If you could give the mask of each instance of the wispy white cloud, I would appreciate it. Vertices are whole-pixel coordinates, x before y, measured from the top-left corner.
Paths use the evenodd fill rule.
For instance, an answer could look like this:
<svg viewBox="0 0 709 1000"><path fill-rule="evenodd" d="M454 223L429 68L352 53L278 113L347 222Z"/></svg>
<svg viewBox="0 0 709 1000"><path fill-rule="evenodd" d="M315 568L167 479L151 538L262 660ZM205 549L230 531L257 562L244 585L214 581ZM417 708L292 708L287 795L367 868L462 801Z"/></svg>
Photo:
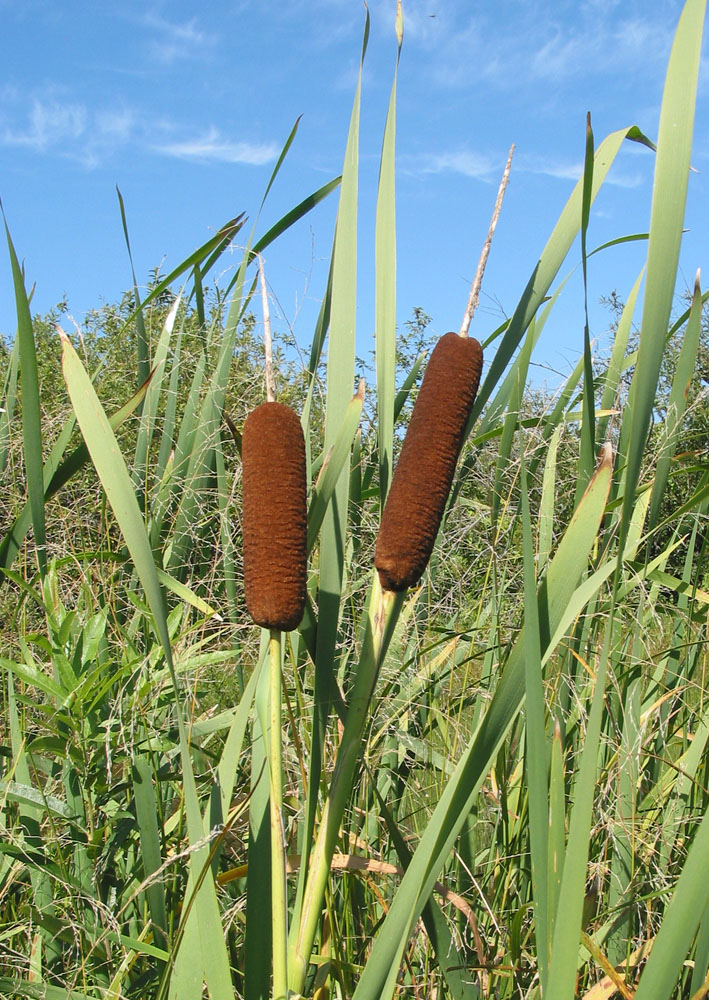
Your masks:
<svg viewBox="0 0 709 1000"><path fill-rule="evenodd" d="M633 189L638 188L647 182L647 176L638 171L634 172L626 172L616 169L609 173L604 183L613 186L628 189Z"/></svg>
<svg viewBox="0 0 709 1000"><path fill-rule="evenodd" d="M582 175L583 171L583 163L579 161L575 163L567 163L547 161L538 162L534 165L517 164L520 170L551 177L556 179L578 181Z"/></svg>
<svg viewBox="0 0 709 1000"><path fill-rule="evenodd" d="M241 141L230 141L223 136L218 129L213 127L201 135L179 141L169 141L152 147L155 152L180 159L263 165L274 161L279 153L279 146L275 143L256 143Z"/></svg>
<svg viewBox="0 0 709 1000"><path fill-rule="evenodd" d="M0 146L22 148L38 155L71 160L89 168L96 167L119 148L140 140L142 129L138 116L134 110L124 107L91 109L83 102L68 97L62 88L49 86L44 93L31 96L28 101L15 90L6 88L3 95L6 99L0 119Z"/></svg>
<svg viewBox="0 0 709 1000"><path fill-rule="evenodd" d="M584 15L589 15L594 18L607 16L611 11L617 9L624 0L582 0L580 7Z"/></svg>
<svg viewBox="0 0 709 1000"><path fill-rule="evenodd" d="M526 7L510 0L502 0L494 9L453 0L444 4L434 0L411 0L405 10L405 39L420 51L422 69L437 86L464 90L489 82L503 89L516 87L521 78L531 87L536 83L562 83L577 79L585 82L621 72L627 78L648 67L664 65L673 33L674 13L667 7L648 11L618 0L588 0L572 5L560 4L558 0L542 0Z"/></svg>
<svg viewBox="0 0 709 1000"><path fill-rule="evenodd" d="M454 173L488 183L498 182L505 162L504 156L498 157L471 150L460 149L451 151L420 155L416 157L404 156L402 160L402 168L411 173L435 174ZM556 179L577 182L583 174L583 161L558 160L529 154L521 154L515 158L513 171L546 176ZM622 188L636 188L643 184L647 177L639 170L629 171L614 167L608 175L605 183Z"/></svg>
<svg viewBox="0 0 709 1000"><path fill-rule="evenodd" d="M612 68L623 67L626 74L663 60L667 52L669 33L667 24L646 19L614 17L610 20L597 20L593 29L584 23L572 25L549 20L543 28L544 37L537 40L527 67L532 79L560 83L578 77L588 78L589 74L597 76Z"/></svg>
<svg viewBox="0 0 709 1000"><path fill-rule="evenodd" d="M201 56L205 51L212 48L217 39L199 26L195 17L182 22L172 22L163 17L152 12L147 12L143 19L144 26L156 34L150 41L150 52L152 57L165 64L170 64L177 61Z"/></svg>
<svg viewBox="0 0 709 1000"><path fill-rule="evenodd" d="M130 141L139 126L136 113L132 108L122 108L117 110L110 109L97 111L94 116L94 120L100 135L117 143L125 143Z"/></svg>
<svg viewBox="0 0 709 1000"><path fill-rule="evenodd" d="M540 175L562 180L577 182L583 174L583 162L556 160L528 155L519 157L516 162L515 167L518 171ZM608 185L629 189L636 188L643 184L646 178L640 170L628 172L614 167L609 173L604 183Z"/></svg>
<svg viewBox="0 0 709 1000"><path fill-rule="evenodd" d="M51 98L44 100L34 97L31 102L25 122L20 125L4 122L0 134L0 140L3 145L24 147L42 153L57 145L78 140L85 131L88 117L86 108L80 103L60 102Z"/></svg>
<svg viewBox="0 0 709 1000"><path fill-rule="evenodd" d="M424 155L419 157L412 166L412 172L433 174L448 173L455 173L479 180L489 181L498 170L499 164L497 160L484 154L473 151L462 149L458 150Z"/></svg>
<svg viewBox="0 0 709 1000"><path fill-rule="evenodd" d="M579 49L581 43L579 39L574 37L565 37L558 28L553 31L550 37L533 52L529 66L530 76L537 80L559 82L570 74L578 65L582 54Z"/></svg>
<svg viewBox="0 0 709 1000"><path fill-rule="evenodd" d="M420 23L413 35L412 43L422 48L424 52L424 59L432 80L437 86L454 89L468 89L472 86L479 87L481 80L487 77L489 73L488 65L497 63L498 39L489 37L489 31L479 13L461 12L455 13L451 8L444 8L437 13L435 18L428 18L425 14L420 17ZM509 73L509 65L505 62Z"/></svg>
<svg viewBox="0 0 709 1000"><path fill-rule="evenodd" d="M130 107L90 108L86 103L73 100L58 88L49 88L45 94L32 96L28 102L16 91L6 88L3 92L3 109L0 113L0 146L22 148L38 155L72 160L88 168L95 168L127 148L199 162L225 162L259 166L276 160L280 147L274 142L233 141L215 127L190 132L188 127L157 118Z"/></svg>

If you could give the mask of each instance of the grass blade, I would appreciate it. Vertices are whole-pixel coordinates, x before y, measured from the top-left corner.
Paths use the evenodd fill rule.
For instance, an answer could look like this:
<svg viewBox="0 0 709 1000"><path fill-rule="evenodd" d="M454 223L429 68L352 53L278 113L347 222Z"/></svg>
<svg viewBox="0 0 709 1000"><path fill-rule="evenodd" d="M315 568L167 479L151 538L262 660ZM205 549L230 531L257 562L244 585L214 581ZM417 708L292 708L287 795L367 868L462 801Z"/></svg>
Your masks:
<svg viewBox="0 0 709 1000"><path fill-rule="evenodd" d="M308 527L307 550L311 552L315 544L328 507L346 462L348 461L361 416L364 399L364 382L361 382L358 392L353 396L345 412L341 428L336 440L330 449L322 465L318 479L313 489L308 515Z"/></svg>
<svg viewBox="0 0 709 1000"><path fill-rule="evenodd" d="M621 375L624 369L624 360L625 356L640 285L644 271L644 266L631 290L618 323L608 367L604 381L601 405L601 411L610 410L616 403ZM597 427L597 442L598 446L606 440L610 420L610 416L598 418Z"/></svg>
<svg viewBox="0 0 709 1000"><path fill-rule="evenodd" d="M341 178L337 177L328 182L303 200L286 214L255 243L250 253L249 260L255 260L258 254L261 253L283 233L308 213L341 184Z"/></svg>
<svg viewBox="0 0 709 1000"><path fill-rule="evenodd" d="M403 37L400 30L399 35L396 64L387 115L381 153L376 216L375 247L375 280L376 284L375 331L377 382L377 434L379 463L380 509L383 510L393 470L393 445L396 362L396 246L395 179L396 101L398 68ZM402 8L399 1L397 9L400 17Z"/></svg>
<svg viewBox="0 0 709 1000"><path fill-rule="evenodd" d="M697 274L689 318L682 342L679 358L673 379L665 424L665 442L656 464L648 526L651 531L657 521L665 487L669 478L670 466L676 450L679 432L688 401L689 390L695 371L695 366L701 333L702 297L699 282L699 274Z"/></svg>
<svg viewBox="0 0 709 1000"><path fill-rule="evenodd" d="M89 455L86 445L82 442L62 463L61 461L74 429L76 418L72 415L66 422L51 450L43 470L43 480L45 492L45 503L53 497L89 460ZM29 500L8 530L0 543L0 572L10 569L32 522L32 516ZM109 418L110 427L115 430L138 408L144 397L147 390L147 381L129 401ZM0 574L0 582L4 578Z"/></svg>
<svg viewBox="0 0 709 1000"><path fill-rule="evenodd" d="M584 300L584 368L583 413L579 459L579 473L576 484L576 503L580 500L594 469L595 461L594 449L595 435L595 394L588 314L588 276L586 243L592 195L594 156L594 141L589 112L587 119L586 134L586 147L583 178L581 242Z"/></svg>
<svg viewBox="0 0 709 1000"><path fill-rule="evenodd" d="M606 671L613 628L608 627L596 674L594 695L585 737L579 773L574 788L574 804L571 816L569 836L565 854L557 910L555 918L551 960L546 987L546 997L552 1000L569 1000L573 997L576 975L578 942L581 934L593 802L598 762L598 754L603 716Z"/></svg>
<svg viewBox="0 0 709 1000"><path fill-rule="evenodd" d="M661 110L654 180L646 279L638 358L625 418L631 421L627 455L620 457L626 460L625 495L620 528L620 549L629 524L637 484L639 480L646 436L651 422L657 384L672 304L683 226L690 165L697 86L706 0L686 0L673 43L668 66Z"/></svg>
<svg viewBox="0 0 709 1000"><path fill-rule="evenodd" d="M192 270L196 263L201 265L201 273L203 278L208 269L206 265L202 266L205 259L218 250L220 254L233 240L243 226L247 217L242 213L222 226L213 237L193 252L179 264L153 288L143 301L140 307L132 312L126 320L126 324L135 319L139 310L144 310L151 303L164 293L169 290L172 283L184 274ZM212 257L210 262L214 263L217 257Z"/></svg>
<svg viewBox="0 0 709 1000"><path fill-rule="evenodd" d="M153 785L153 769L148 758L144 754L136 757L133 766L133 786L144 871L146 878L159 871L162 863L162 856L157 818L157 802ZM152 924L158 932L156 939L163 947L167 942L167 921L164 888L162 880L153 880L146 891Z"/></svg>
<svg viewBox="0 0 709 1000"><path fill-rule="evenodd" d="M548 883L549 801L547 791L547 756L544 695L534 550L525 462L522 454L521 480L525 614L526 771L528 788L530 844L538 959L541 987L545 989L550 948L547 940L548 909L547 889Z"/></svg>
<svg viewBox="0 0 709 1000"><path fill-rule="evenodd" d="M479 416L499 379L505 370L534 315L546 296L580 229L581 223L584 180L583 176L577 183L556 224L523 293L476 398L470 421L470 427ZM590 197L592 204L624 140L644 141L644 137L635 126L609 134L597 149L594 158L593 182Z"/></svg>
<svg viewBox="0 0 709 1000"><path fill-rule="evenodd" d="M19 353L21 384L24 460L38 565L42 575L46 572L47 564L44 501L42 434L37 362L31 316L23 275L5 219L5 228L11 263L18 321L17 335L19 342Z"/></svg>
<svg viewBox="0 0 709 1000"><path fill-rule="evenodd" d="M0 411L0 475L4 472L6 467L9 449L11 428L17 396L17 386L19 359L19 340L15 339L13 346L2 392Z"/></svg>
<svg viewBox="0 0 709 1000"><path fill-rule="evenodd" d="M668 906L659 932L635 993L635 1000L668 1000L673 996L681 970L694 935L707 906L706 872L709 868L709 811L707 811L695 835L680 877Z"/></svg>
<svg viewBox="0 0 709 1000"><path fill-rule="evenodd" d="M139 387L147 380L150 369L149 341L145 325L144 315L133 261L128 231L124 202L120 189L116 185L116 191L118 198L123 229L130 265L133 283L133 291L135 303L134 313L137 335L137 383Z"/></svg>
<svg viewBox="0 0 709 1000"><path fill-rule="evenodd" d="M549 445L544 469L541 500L539 508L538 525L538 540L537 544L539 571L543 572L548 560L551 550L553 534L554 514L554 498L556 478L557 453L563 425L559 424L553 434Z"/></svg>
<svg viewBox="0 0 709 1000"><path fill-rule="evenodd" d="M327 367L327 394L324 441L325 454L335 445L351 400L354 379L356 304L358 171L359 159L359 124L363 65L369 36L369 14L367 10L358 79L349 127L341 185L331 270L332 289L329 311L330 322ZM305 818L302 828L303 844L312 842L324 742L331 701L331 679L335 671L335 657L344 569L344 549L349 487L349 468L343 467L321 527L318 625L316 642L314 707L311 740L311 756ZM303 958L295 954L299 933L300 907L308 873L308 863L301 866L291 927L289 963L292 989L301 990L307 967L303 968Z"/></svg>
<svg viewBox="0 0 709 1000"><path fill-rule="evenodd" d="M148 460L164 373L169 345L177 313L181 300L181 293L175 299L166 317L155 354L152 372L144 403L141 409L141 418L135 452L132 477L137 489L145 491L145 482ZM148 505L148 494L144 493L144 504Z"/></svg>

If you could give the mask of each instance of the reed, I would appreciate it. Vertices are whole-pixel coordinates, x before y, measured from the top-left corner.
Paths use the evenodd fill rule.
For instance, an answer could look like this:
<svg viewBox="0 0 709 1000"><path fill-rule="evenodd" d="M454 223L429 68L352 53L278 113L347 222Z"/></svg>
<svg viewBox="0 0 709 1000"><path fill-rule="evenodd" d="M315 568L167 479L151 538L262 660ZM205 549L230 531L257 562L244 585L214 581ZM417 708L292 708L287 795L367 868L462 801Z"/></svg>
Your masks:
<svg viewBox="0 0 709 1000"><path fill-rule="evenodd" d="M260 238L254 228L226 288L212 301L204 283L245 221L233 218L133 308L135 296L101 315L106 336L84 336L81 357L62 335L62 374L57 373L53 319L32 320L21 259L9 242L18 311L18 337L0 351L8 372L0 384L0 669L2 677L0 724L0 994L7 997L292 1000L392 1000L394 996L470 1000L705 997L709 980L709 763L707 532L706 401L697 377L708 335L699 275L690 305L671 320L687 189L705 1L686 0L670 55L657 144L626 125L595 146L588 130L584 168L508 319L485 337L486 372L479 343L447 333L433 349L405 436L407 403L425 358L396 371L395 84L389 101L377 198L376 427L360 417L376 409L354 385L357 306L359 86L350 123L343 175L303 200ZM552 401L526 389L535 344L561 296L572 292L561 269L580 233L584 259L593 233L593 204L628 139L652 146L656 164L645 281L628 288L610 360L592 366L589 348ZM340 194L330 274L305 371L278 356L282 403L260 401L264 354L250 311L265 248L338 187ZM248 419L232 440L222 426L227 396ZM642 252L643 241L621 233L598 253ZM166 296L177 278L191 282L168 304ZM134 323L139 336L134 354L124 331ZM267 188L287 161L293 130ZM639 343L629 337L642 301Z"/></svg>

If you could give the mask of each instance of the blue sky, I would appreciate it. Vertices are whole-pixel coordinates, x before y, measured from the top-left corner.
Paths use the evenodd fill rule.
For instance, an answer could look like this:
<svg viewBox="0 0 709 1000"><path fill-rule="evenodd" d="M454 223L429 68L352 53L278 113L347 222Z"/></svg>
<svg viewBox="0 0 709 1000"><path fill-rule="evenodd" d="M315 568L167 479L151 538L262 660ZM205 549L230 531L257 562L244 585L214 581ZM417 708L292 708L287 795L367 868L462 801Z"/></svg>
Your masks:
<svg viewBox="0 0 709 1000"><path fill-rule="evenodd" d="M65 296L78 323L88 309L118 298L131 282L115 188L123 192L139 283L158 265L165 273L241 210L253 219L276 158L297 116L302 115L299 132L256 229L260 234L302 198L340 172L358 67L365 10L358 0L217 0L205 5L126 0L121 4L0 0L0 193L18 254L25 262L29 284L36 283L33 311L45 311ZM404 0L405 35L399 75L397 152L398 320L401 325L418 305L432 316L434 332L458 329L510 144L517 144L512 174L471 333L483 340L512 310L582 167L586 112L590 110L597 144L614 129L634 124L655 137L667 58L682 4L677 0L500 0L473 4L467 0ZM374 212L379 152L395 58L394 0L371 0L371 41L365 64L361 126L358 350L363 355L372 347ZM289 328L307 348L324 286L336 208L335 194L266 254L276 330ZM652 152L629 142L613 168L593 210L589 246L648 228L653 165ZM707 73L702 65L685 240L678 291L692 284L696 269L704 265L709 227ZM568 284L539 344L537 378L552 382L577 359L583 340L583 303L578 278ZM596 301L614 289L625 298L645 259L642 245L630 245L594 257L590 269L591 334L604 349L609 315ZM0 273L0 331L12 336L16 324L7 254ZM561 275L579 263L575 247Z"/></svg>

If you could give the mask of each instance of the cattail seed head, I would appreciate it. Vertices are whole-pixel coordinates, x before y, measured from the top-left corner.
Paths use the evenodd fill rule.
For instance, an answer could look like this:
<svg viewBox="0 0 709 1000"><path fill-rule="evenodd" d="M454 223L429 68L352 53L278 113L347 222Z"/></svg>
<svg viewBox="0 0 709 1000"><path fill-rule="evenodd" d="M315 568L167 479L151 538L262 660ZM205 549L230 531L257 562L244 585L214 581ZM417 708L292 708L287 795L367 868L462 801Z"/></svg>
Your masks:
<svg viewBox="0 0 709 1000"><path fill-rule="evenodd" d="M451 487L467 424L477 392L482 368L482 349L477 340L448 333L439 340L431 354L405 437L385 506L376 545L375 563L383 589L398 592L415 585L424 573L434 545Z"/></svg>
<svg viewBox="0 0 709 1000"><path fill-rule="evenodd" d="M274 630L289 631L297 627L303 616L306 596L307 550L306 463L304 438L300 421L291 408L276 402L265 402L252 411L245 422L242 439L243 549L246 605L250 615L256 624Z"/></svg>

